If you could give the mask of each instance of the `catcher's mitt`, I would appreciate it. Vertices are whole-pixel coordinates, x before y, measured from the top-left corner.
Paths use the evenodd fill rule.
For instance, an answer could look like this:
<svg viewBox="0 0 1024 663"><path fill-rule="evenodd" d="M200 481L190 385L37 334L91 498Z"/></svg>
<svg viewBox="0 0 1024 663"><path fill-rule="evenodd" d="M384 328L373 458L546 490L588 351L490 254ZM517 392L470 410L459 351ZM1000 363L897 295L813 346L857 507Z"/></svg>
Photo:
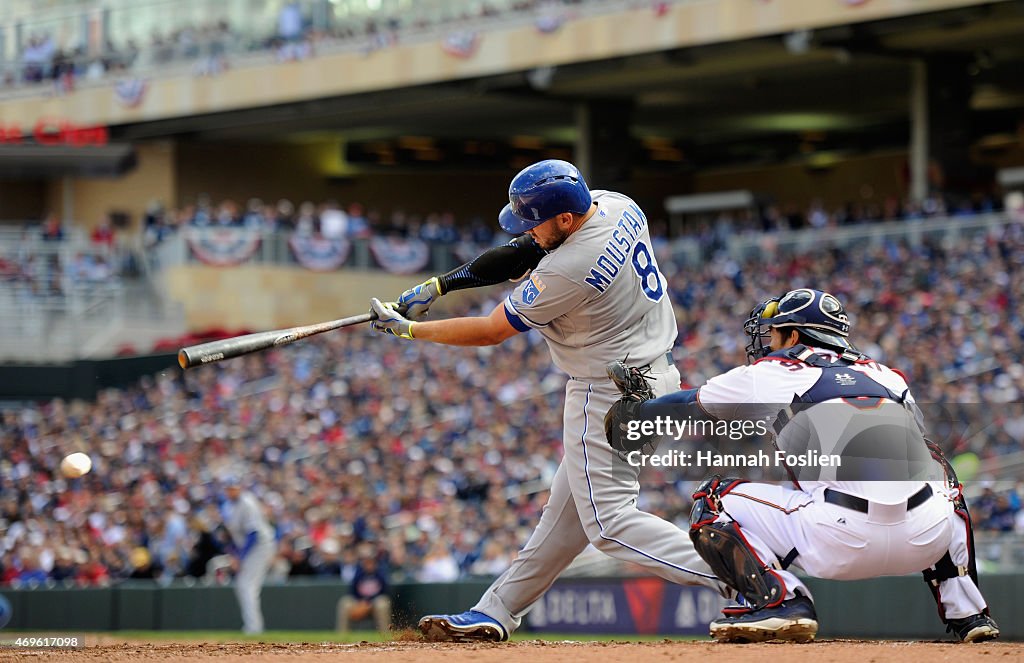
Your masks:
<svg viewBox="0 0 1024 663"><path fill-rule="evenodd" d="M630 367L620 360L608 364L606 368L608 376L616 385L623 395L606 413L604 424L606 435L610 446L621 454L639 450L652 442L652 438L641 433L639 429L630 430L630 422L641 420L641 407L644 402L653 398L653 390L648 380L647 371L636 367Z"/></svg>

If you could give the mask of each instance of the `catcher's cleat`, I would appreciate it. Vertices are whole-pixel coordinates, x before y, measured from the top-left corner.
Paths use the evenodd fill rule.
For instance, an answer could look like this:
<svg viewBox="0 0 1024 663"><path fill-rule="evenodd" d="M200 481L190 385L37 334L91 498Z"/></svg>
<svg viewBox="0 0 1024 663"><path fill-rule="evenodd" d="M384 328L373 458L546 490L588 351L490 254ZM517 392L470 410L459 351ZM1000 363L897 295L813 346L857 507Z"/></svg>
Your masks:
<svg viewBox="0 0 1024 663"><path fill-rule="evenodd" d="M797 596L782 602L779 606L734 614L712 621L710 625L710 636L718 642L744 643L777 640L796 642L811 642L819 629L814 606L810 599L804 596Z"/></svg>
<svg viewBox="0 0 1024 663"><path fill-rule="evenodd" d="M501 624L487 615L478 611L472 610L456 615L428 615L421 618L418 624L419 630L428 640L435 641L470 642L479 642L484 641L499 642L508 640L508 633Z"/></svg>
<svg viewBox="0 0 1024 663"><path fill-rule="evenodd" d="M981 642L998 638L1000 634L998 626L991 617L980 613L968 617L948 620L947 630L954 632L961 642L969 643L974 642Z"/></svg>
<svg viewBox="0 0 1024 663"><path fill-rule="evenodd" d="M609 377L616 385L625 398L643 402L653 398L653 390L647 376L650 371L649 366L644 369L628 366L622 361L613 361L606 365L606 371Z"/></svg>

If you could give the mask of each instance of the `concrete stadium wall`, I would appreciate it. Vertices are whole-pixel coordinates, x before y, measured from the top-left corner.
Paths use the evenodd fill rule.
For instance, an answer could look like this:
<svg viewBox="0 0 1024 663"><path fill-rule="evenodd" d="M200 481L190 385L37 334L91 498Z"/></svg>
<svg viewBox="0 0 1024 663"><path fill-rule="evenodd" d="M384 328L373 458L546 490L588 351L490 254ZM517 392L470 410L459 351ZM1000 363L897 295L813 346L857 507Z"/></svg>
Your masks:
<svg viewBox="0 0 1024 663"><path fill-rule="evenodd" d="M124 584L104 589L4 589L0 592L12 605L10 630L83 631L141 630L232 630L240 628L241 618L231 587L158 587L154 584ZM820 637L941 639L945 637L929 592L917 576L846 582L813 580L809 582L817 604L821 626ZM333 630L337 600L347 592L347 586L334 582L300 582L263 588L262 605L268 630ZM449 584L399 584L393 589L397 626L413 625L419 615L432 612L460 612L473 604L488 585L484 580ZM1024 607L1018 598L1024 593L1024 574L984 575L981 584L1005 639L1024 639ZM557 591L562 584L586 584L588 580L560 580L551 591ZM592 580L607 584L615 580L604 578Z"/></svg>
<svg viewBox="0 0 1024 663"><path fill-rule="evenodd" d="M69 178L66 185L63 179L55 179L49 182L46 198L46 207L89 231L96 226L108 212L123 212L129 215L134 230L140 230L142 217L148 204L153 201L160 201L167 204L175 200L176 185L175 160L175 144L170 141L155 141L136 144L137 167L122 177L79 177Z"/></svg>
<svg viewBox="0 0 1024 663"><path fill-rule="evenodd" d="M188 330L201 331L213 328L262 330L308 324L358 314L369 310L369 298L375 296L382 299L395 298L408 288L426 279L427 275L396 276L383 271L366 271L348 270L324 273L286 266L245 266L222 268L199 265L180 265L168 269L164 276L168 293L171 298L183 304Z"/></svg>

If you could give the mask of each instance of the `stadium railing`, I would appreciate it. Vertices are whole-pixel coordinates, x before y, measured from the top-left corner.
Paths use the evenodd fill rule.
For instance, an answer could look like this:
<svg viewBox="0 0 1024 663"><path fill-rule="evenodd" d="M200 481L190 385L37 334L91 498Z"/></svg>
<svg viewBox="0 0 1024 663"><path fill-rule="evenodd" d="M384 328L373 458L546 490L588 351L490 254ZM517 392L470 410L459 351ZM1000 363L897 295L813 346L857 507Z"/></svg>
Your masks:
<svg viewBox="0 0 1024 663"><path fill-rule="evenodd" d="M747 232L730 236L723 244L709 245L694 237L688 236L662 242L656 249L660 258L667 258L680 265L697 265L721 251L738 260L759 256L855 246L880 246L889 241L904 242L917 247L924 241L955 242L1001 229L1012 220L1002 212L969 216L880 222L830 228L775 231L768 233ZM189 239L212 237L219 229L189 227L166 238L149 253L156 266L164 267L202 261L189 246ZM288 245L293 234L240 228L232 230L259 239L259 247L245 262L294 265L299 264ZM451 269L476 255L475 251L487 248L458 243L453 244L431 243L430 258L423 270L435 272ZM344 266L360 269L378 268L370 249L371 239L351 239L351 252Z"/></svg>
<svg viewBox="0 0 1024 663"><path fill-rule="evenodd" d="M968 216L939 217L868 223L831 227L767 232L741 231L715 246L714 250L723 251L737 260L773 254L790 254L832 248L842 248L856 245L877 247L891 241L905 242L912 246L919 246L925 241L954 242L998 230L1012 221L1005 213L987 213ZM669 255L682 264L698 264L706 258L709 248L695 237L679 238L670 243Z"/></svg>
<svg viewBox="0 0 1024 663"><path fill-rule="evenodd" d="M24 360L58 360L89 355L106 336L117 329L123 314L124 290L119 268L121 255L115 247L90 242L77 232L59 241L44 241L38 231L0 229L0 345L0 357L14 357Z"/></svg>

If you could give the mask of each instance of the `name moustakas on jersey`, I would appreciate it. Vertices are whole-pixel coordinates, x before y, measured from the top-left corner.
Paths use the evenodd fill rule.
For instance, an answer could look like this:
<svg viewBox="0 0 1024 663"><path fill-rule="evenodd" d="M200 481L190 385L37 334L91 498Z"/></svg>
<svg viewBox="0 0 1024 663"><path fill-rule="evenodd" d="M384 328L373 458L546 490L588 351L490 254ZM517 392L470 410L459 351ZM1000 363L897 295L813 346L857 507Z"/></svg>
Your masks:
<svg viewBox="0 0 1024 663"><path fill-rule="evenodd" d="M640 245L635 242L647 230L647 218L635 203L630 203L616 222L616 229L612 232L612 236L584 279L586 283L599 292L604 292L628 260L636 258L635 254L638 250L647 251L646 245ZM649 262L651 256L647 256Z"/></svg>

